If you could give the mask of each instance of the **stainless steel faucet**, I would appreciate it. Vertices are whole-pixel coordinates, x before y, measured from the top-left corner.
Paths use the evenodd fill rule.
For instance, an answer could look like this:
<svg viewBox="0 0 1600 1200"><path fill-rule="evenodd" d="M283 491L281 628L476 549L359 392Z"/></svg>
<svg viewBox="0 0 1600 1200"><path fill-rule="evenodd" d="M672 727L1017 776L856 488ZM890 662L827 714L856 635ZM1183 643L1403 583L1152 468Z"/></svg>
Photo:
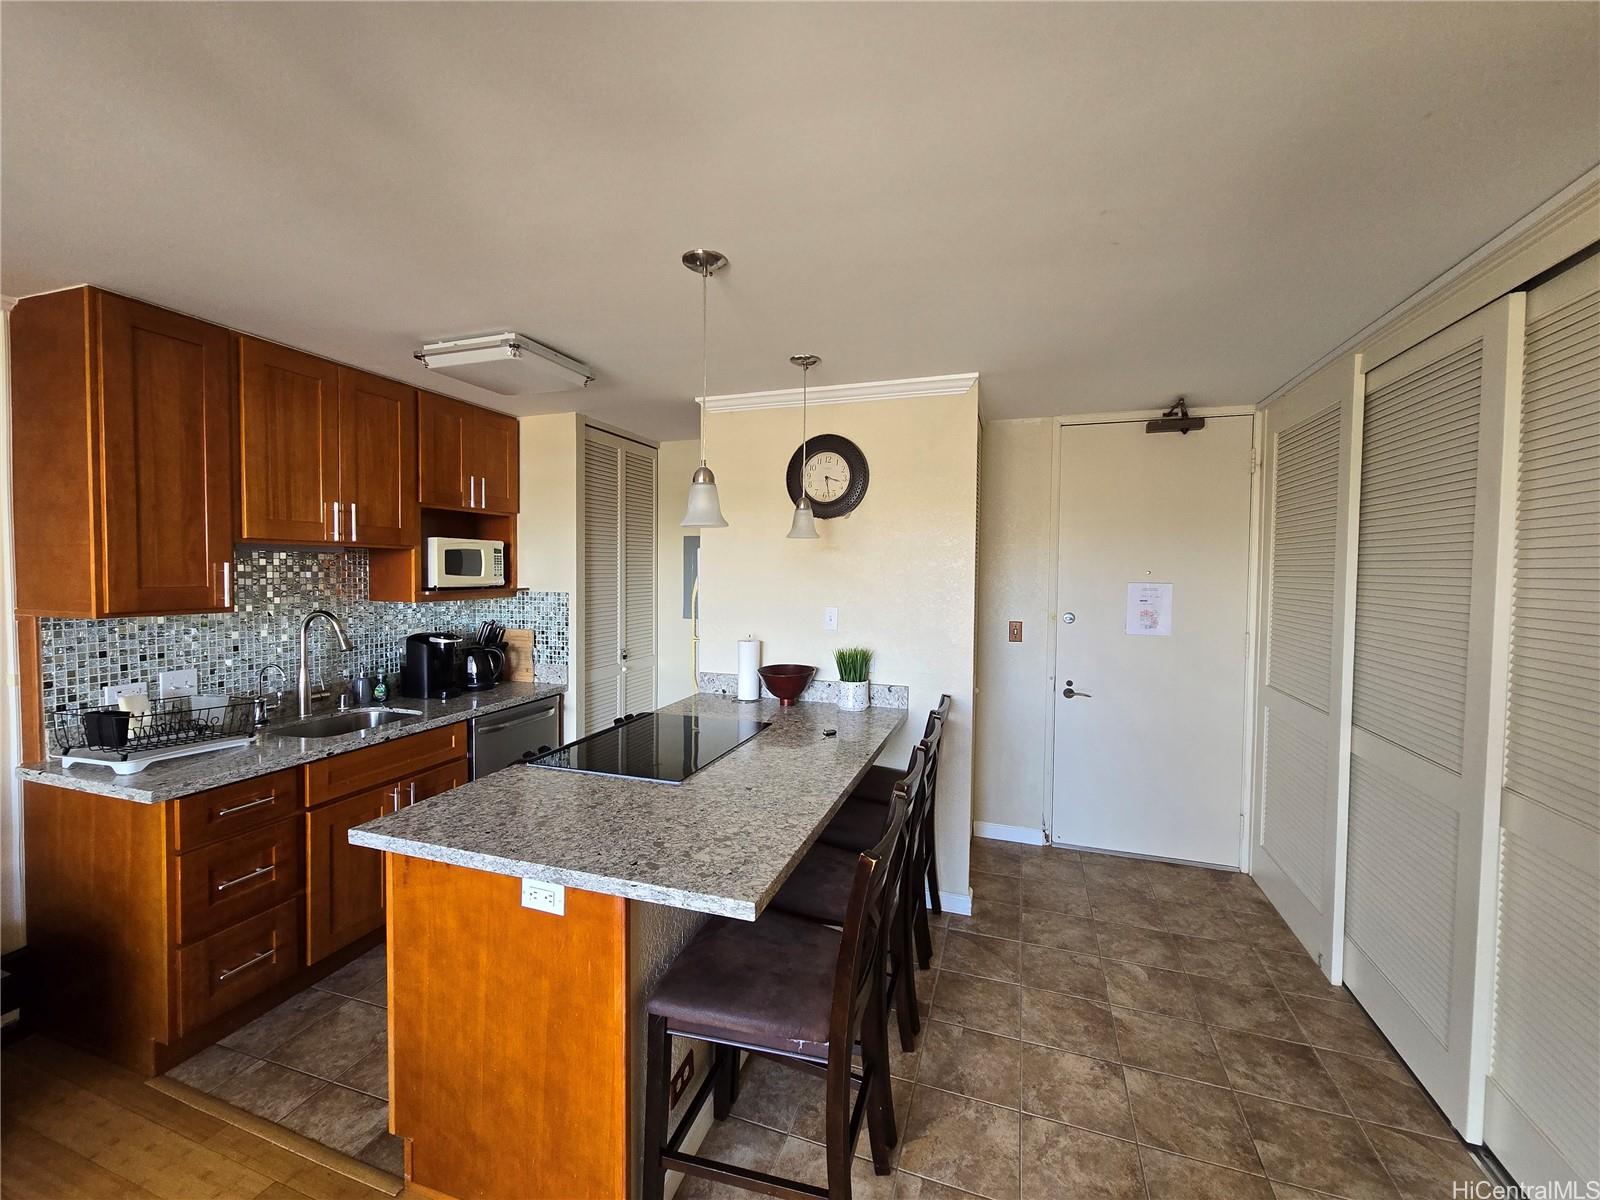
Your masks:
<svg viewBox="0 0 1600 1200"><path fill-rule="evenodd" d="M286 671L276 664L267 664L258 674L258 686L255 703L254 724L259 729L268 724L269 714L275 711L282 705L283 689L277 691L272 700L268 700L266 680L270 673L276 672L285 688L288 682Z"/></svg>
<svg viewBox="0 0 1600 1200"><path fill-rule="evenodd" d="M299 665L297 687L298 716L304 718L310 715L311 697L307 646L309 628L315 619L324 618L331 624L338 640L339 649L345 653L354 650L354 645L338 617L330 611L318 609L309 613L302 622L299 645Z"/></svg>

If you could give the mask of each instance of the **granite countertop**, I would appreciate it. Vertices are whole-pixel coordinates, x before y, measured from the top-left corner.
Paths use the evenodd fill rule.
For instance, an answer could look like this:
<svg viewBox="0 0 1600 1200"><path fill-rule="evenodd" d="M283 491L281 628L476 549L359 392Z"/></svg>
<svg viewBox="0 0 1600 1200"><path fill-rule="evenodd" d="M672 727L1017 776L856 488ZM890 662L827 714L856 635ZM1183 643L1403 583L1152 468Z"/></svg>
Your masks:
<svg viewBox="0 0 1600 1200"><path fill-rule="evenodd" d="M785 709L772 699L746 703L704 693L666 706L659 711L747 717L757 712L773 725L677 786L646 780L589 775L533 766L514 766L351 830L350 842L384 851L739 919L754 920L906 717L904 707L844 712L830 704L800 703Z"/></svg>
<svg viewBox="0 0 1600 1200"><path fill-rule="evenodd" d="M450 700L424 700L396 697L391 707L420 711L422 716L348 734L316 739L276 736L271 725L260 731L256 745L154 763L134 775L118 776L108 767L78 765L68 768L54 760L21 766L16 773L23 780L145 803L161 802L467 720L472 717L565 692L565 683L502 683L487 691L469 692ZM280 723L294 719L289 716L277 716ZM317 712L334 711L319 705Z"/></svg>

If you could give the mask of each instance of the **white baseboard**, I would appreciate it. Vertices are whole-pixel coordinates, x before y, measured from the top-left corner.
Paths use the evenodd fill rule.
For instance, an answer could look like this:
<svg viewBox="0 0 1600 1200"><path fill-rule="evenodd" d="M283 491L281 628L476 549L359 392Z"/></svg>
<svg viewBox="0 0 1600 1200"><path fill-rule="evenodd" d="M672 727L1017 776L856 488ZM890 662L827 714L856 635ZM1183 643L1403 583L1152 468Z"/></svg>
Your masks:
<svg viewBox="0 0 1600 1200"><path fill-rule="evenodd" d="M1042 829L1035 827L1014 826L984 822L973 822L973 836L986 839L1033 845L1044 845L1045 841Z"/></svg>
<svg viewBox="0 0 1600 1200"><path fill-rule="evenodd" d="M955 893L941 890L939 894L941 906L944 912L959 915L968 916L972 915L972 901L970 893Z"/></svg>

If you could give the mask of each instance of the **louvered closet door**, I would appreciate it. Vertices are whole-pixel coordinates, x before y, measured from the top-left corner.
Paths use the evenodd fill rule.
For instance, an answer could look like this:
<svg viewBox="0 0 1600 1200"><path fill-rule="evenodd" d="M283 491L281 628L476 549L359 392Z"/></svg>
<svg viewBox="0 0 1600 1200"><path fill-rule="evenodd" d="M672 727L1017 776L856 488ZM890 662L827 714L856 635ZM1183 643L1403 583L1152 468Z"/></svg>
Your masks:
<svg viewBox="0 0 1600 1200"><path fill-rule="evenodd" d="M1499 904L1492 1057L1486 1099L1485 1140L1520 1184L1600 1179L1600 872L1600 259L1591 259L1537 289L1528 296L1515 532L1506 749L1501 811Z"/></svg>
<svg viewBox="0 0 1600 1200"><path fill-rule="evenodd" d="M580 736L600 729L622 714L621 606L622 550L620 533L622 468L620 447L591 430L585 444L583 490L584 499L583 598L583 725Z"/></svg>
<svg viewBox="0 0 1600 1200"><path fill-rule="evenodd" d="M622 654L624 670L622 689L625 712L644 712L655 708L657 658L656 635L656 518L657 512L655 451L630 447L623 449L622 518L623 567L622 580Z"/></svg>
<svg viewBox="0 0 1600 1200"><path fill-rule="evenodd" d="M1498 812L1503 705L1491 702L1504 665L1509 583L1499 564L1510 518L1509 453L1514 453L1520 392L1524 300L1520 294L1495 303L1367 373L1362 432L1348 820L1345 980L1465 1138L1480 1141L1492 958L1492 868Z"/></svg>
<svg viewBox="0 0 1600 1200"><path fill-rule="evenodd" d="M583 694L583 733L594 732L627 713L648 711L654 707L656 663L656 453L653 448L591 428L585 442L583 493L584 497Z"/></svg>
<svg viewBox="0 0 1600 1200"><path fill-rule="evenodd" d="M1343 840L1339 796L1346 699L1339 670L1353 570L1348 514L1361 381L1358 360L1346 356L1267 409L1265 422L1263 651L1258 662L1255 833L1251 873L1332 980L1339 980L1342 963Z"/></svg>

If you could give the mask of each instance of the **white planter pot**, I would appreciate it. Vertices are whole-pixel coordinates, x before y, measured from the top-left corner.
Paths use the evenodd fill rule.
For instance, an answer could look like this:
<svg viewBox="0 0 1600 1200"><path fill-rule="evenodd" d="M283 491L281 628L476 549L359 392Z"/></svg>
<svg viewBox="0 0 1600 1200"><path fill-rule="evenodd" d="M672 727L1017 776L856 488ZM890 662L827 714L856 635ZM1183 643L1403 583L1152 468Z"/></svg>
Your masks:
<svg viewBox="0 0 1600 1200"><path fill-rule="evenodd" d="M842 682L837 683L838 694L837 707L845 711L862 711L869 707L870 699L870 683L866 681L854 682Z"/></svg>

